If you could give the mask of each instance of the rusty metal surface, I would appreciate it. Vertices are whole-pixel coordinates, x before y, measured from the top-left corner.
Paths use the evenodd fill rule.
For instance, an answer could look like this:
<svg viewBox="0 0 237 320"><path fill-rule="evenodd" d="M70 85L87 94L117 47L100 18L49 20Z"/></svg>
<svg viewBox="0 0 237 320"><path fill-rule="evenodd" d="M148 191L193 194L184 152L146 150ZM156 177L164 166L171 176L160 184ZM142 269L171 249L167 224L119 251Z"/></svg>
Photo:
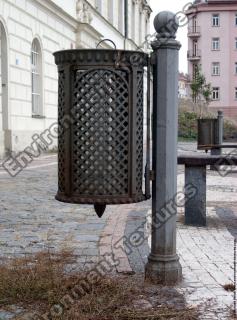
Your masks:
<svg viewBox="0 0 237 320"><path fill-rule="evenodd" d="M63 202L104 205L139 202L151 197L149 192L143 193L142 184L144 171L143 164L143 118L144 100L143 96L144 68L148 63L148 56L141 52L114 50L105 50L83 49L81 50L68 50L55 53L55 61L58 66L59 80L58 114L59 118L58 165L58 173L59 187L56 199ZM65 129L65 117L67 124Z"/></svg>

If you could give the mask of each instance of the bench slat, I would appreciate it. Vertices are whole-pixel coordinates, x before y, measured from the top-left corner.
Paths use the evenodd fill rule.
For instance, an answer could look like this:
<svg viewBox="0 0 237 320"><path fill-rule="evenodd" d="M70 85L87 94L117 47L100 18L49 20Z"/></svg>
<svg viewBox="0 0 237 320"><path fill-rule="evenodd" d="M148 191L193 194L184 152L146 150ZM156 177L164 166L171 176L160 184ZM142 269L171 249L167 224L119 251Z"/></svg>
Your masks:
<svg viewBox="0 0 237 320"><path fill-rule="evenodd" d="M178 163L179 165L196 166L215 165L219 166L223 165L228 166L237 166L237 156L225 155L210 155L199 154L195 155L179 155L178 158Z"/></svg>

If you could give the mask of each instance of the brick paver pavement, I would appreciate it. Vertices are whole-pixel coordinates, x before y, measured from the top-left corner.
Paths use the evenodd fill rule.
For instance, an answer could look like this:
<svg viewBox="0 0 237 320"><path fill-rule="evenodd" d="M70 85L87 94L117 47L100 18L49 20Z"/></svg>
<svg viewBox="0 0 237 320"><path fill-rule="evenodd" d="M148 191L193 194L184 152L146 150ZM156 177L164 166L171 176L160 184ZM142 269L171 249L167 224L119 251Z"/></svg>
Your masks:
<svg viewBox="0 0 237 320"><path fill-rule="evenodd" d="M99 261L101 255L113 253L115 258L120 263L114 268L118 272L129 273L133 271L142 272L149 250L148 241L143 242L126 255L125 251L126 243L121 242L122 236L126 242L135 229L144 224L149 213L150 207L150 201L138 204L108 207L102 219L98 219L91 206L64 204L53 200L57 190L57 178L56 159L55 155L44 156L33 162L31 166L15 178L11 178L0 167L0 258L29 254L48 248L59 250L61 248L71 248L78 257L78 262L83 267ZM203 309L200 319L226 319L233 304L233 294L224 290L222 285L233 282L233 241L237 226L237 183L236 174L231 174L224 178L220 176L215 172L208 172L208 226L204 228L187 227L183 223L183 211L178 212L177 246L183 268L184 281L175 289L185 293L187 301L190 305L201 304ZM184 187L183 168L179 167L178 188ZM0 319L11 319L13 313L0 313ZM182 146L184 153L189 147L189 143Z"/></svg>

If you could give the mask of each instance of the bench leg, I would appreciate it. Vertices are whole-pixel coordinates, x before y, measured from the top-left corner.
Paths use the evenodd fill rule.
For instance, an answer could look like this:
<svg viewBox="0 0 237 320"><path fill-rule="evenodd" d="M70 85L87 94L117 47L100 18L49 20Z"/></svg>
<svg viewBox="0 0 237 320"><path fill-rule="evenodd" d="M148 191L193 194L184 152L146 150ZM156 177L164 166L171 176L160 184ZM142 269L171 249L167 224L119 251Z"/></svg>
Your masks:
<svg viewBox="0 0 237 320"><path fill-rule="evenodd" d="M211 155L221 155L222 153L222 149L220 148L218 149L212 149L211 151ZM211 165L210 168L210 170L214 171L218 171L220 168L220 167L215 165Z"/></svg>
<svg viewBox="0 0 237 320"><path fill-rule="evenodd" d="M195 195L191 199L187 198L185 205L185 224L195 226L206 226L206 166L185 166L185 186L191 185L195 187L196 191Z"/></svg>

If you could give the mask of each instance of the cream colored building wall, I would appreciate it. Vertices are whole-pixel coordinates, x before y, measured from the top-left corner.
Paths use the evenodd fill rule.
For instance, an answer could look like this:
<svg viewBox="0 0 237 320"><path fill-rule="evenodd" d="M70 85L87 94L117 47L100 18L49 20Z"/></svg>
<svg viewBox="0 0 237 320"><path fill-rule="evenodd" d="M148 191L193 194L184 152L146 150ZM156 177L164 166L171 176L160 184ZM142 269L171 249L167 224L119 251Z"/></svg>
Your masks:
<svg viewBox="0 0 237 320"><path fill-rule="evenodd" d="M8 105L1 103L1 108L8 109L10 120L8 129L11 134L11 139L7 148L18 151L30 143L33 134L45 130L52 122L56 121L57 115L57 72L52 53L63 48L70 48L75 45L75 39L76 21L71 17L65 14L51 2L46 5L46 1L38 1L26 0L14 1L2 0L0 3L0 21L4 21L9 43L8 53L9 69L8 67L9 77L8 83L9 93ZM34 38L38 39L41 46L43 63L42 78L43 86L42 97L43 99L41 119L36 119L32 117L31 78L31 47ZM2 22L0 27L4 28Z"/></svg>
<svg viewBox="0 0 237 320"><path fill-rule="evenodd" d="M140 45L139 40L137 21L132 20L132 4L133 0L128 0L128 37L131 38L131 27L135 26L136 33L135 38L124 40L124 30L119 30L119 22L122 18L124 26L124 16L119 15L119 4L122 0L113 0L113 19L109 21L108 0L101 0L101 13L96 8L97 0L52 0L0 0L0 22L7 35L8 46L7 50L8 58L8 89L9 95L8 103L3 105L1 98L1 92L2 86L0 86L0 158L5 148L15 152L21 151L32 142L32 136L36 133L40 133L47 129L53 123L57 121L57 69L54 62L53 52L64 49L77 48L94 48L99 41L104 38L110 38L115 42L118 49L135 49ZM34 38L38 39L41 47L42 55L42 110L41 117L36 118L32 117L31 52L31 48ZM135 0L136 17L139 16L139 6L145 10L141 12L144 20L142 25L143 37L145 37L145 20L147 16L147 11L144 0ZM7 115L8 120L5 129L2 128L2 108ZM109 48L113 46L106 42L102 47Z"/></svg>
<svg viewBox="0 0 237 320"><path fill-rule="evenodd" d="M1 71L2 67L2 63L0 63L0 127L0 131L2 131L2 69ZM1 51L2 43L1 27L0 25L0 62L2 61Z"/></svg>

